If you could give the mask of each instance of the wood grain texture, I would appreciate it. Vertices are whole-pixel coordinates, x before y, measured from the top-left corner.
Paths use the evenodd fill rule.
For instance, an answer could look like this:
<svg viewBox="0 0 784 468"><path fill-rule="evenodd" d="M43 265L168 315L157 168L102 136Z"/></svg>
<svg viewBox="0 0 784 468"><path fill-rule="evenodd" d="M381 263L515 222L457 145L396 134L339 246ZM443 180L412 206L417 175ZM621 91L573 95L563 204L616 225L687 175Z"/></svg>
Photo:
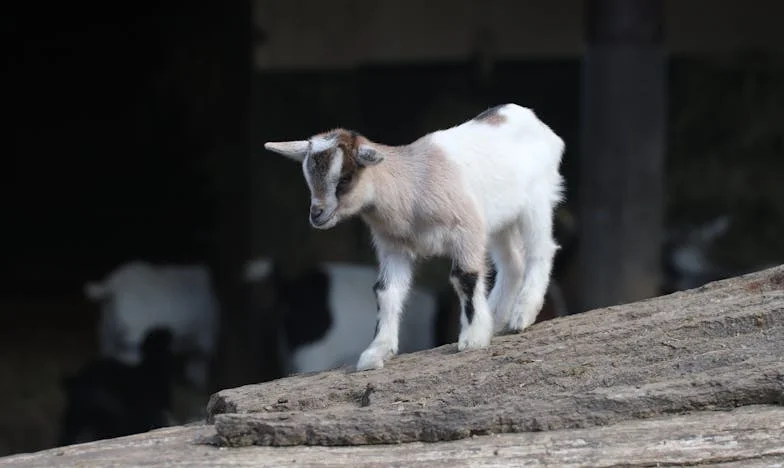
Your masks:
<svg viewBox="0 0 784 468"><path fill-rule="evenodd" d="M450 442L342 447L316 447L312 446L223 448L209 445L215 434L214 427L209 425L179 426L121 438L72 446L29 454L0 458L0 466L27 468L31 467L186 466L237 467L241 466L268 467L296 466L301 467L371 467L392 466L445 468L487 466L628 467L672 466L769 467L784 467L784 406L749 406L725 412L708 411L687 415L630 421L598 428L481 436Z"/></svg>
<svg viewBox="0 0 784 468"><path fill-rule="evenodd" d="M359 373L344 370L300 376L218 392L207 406L214 422L167 428L126 437L0 458L0 466L376 466L560 466L632 467L667 466L784 467L784 266L669 296L544 322L519 335L496 338L489 349L456 354L454 345L395 358L382 370ZM361 402L369 383L374 388L365 407Z"/></svg>
<svg viewBox="0 0 784 468"><path fill-rule="evenodd" d="M784 390L784 266L741 277L714 283L700 289L548 321L533 326L521 334L496 338L488 349L457 353L454 344L392 359L384 369L360 373L345 369L312 375L303 375L214 393L207 409L222 444L231 446L256 445L351 445L452 440L483 434L553 430L608 425L622 421L703 410L724 410L751 404L779 404ZM359 403L368 383L375 388L368 406Z"/></svg>

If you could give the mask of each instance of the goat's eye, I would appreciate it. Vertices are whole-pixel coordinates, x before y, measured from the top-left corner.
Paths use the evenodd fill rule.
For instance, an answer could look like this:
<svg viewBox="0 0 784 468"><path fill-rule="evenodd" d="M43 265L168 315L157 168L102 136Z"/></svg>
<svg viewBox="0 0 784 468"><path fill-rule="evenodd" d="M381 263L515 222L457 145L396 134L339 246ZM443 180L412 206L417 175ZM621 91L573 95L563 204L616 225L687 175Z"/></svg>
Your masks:
<svg viewBox="0 0 784 468"><path fill-rule="evenodd" d="M340 177L340 178L337 185L336 190L337 193L341 193L345 191L352 178L350 174L348 174Z"/></svg>

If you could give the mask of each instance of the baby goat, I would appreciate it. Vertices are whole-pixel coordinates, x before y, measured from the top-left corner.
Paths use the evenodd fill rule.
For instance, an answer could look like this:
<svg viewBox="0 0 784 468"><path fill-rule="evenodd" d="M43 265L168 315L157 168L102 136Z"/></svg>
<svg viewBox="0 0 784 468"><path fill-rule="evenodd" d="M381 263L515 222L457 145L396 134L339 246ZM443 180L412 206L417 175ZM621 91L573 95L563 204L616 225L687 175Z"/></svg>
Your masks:
<svg viewBox="0 0 784 468"><path fill-rule="evenodd" d="M270 308L281 320L278 333L283 369L286 374L320 372L355 363L374 334L375 320L369 313L376 305L376 298L371 289L376 279L376 269L370 266L341 262L322 262L295 276L283 275L277 263L267 258L257 258L247 264L245 279L270 293ZM439 310L435 294L428 290L414 287L410 293L406 304L408 313L401 318L402 331L398 351L404 353L432 348L441 344L435 328L437 323L450 323L449 317L438 317ZM454 310L459 313L458 305Z"/></svg>
<svg viewBox="0 0 784 468"><path fill-rule="evenodd" d="M171 385L173 377L173 357L171 348L173 341L171 330L165 327L155 327L146 333L140 347L141 361L136 365L129 365L113 357L102 357L86 363L76 374L62 378L66 397L66 407L63 418L59 445L69 445L83 442L130 435L169 425L169 413L171 409Z"/></svg>
<svg viewBox="0 0 784 468"><path fill-rule="evenodd" d="M488 109L471 120L447 129L432 132L407 145L389 146L374 142L355 132L340 128L313 136L308 140L265 143L265 148L300 162L311 195L310 224L317 229L330 229L343 220L359 215L370 229L380 265L379 277L374 287L378 303L378 326L374 339L358 359L357 370L382 368L384 361L397 353L400 317L410 289L415 259L447 254L453 261L449 279L461 303L461 329L458 341L458 351L486 347L495 333L519 332L533 323L541 309L550 278L553 258L558 247L553 237L553 211L563 198L563 178L558 170L566 144L529 109L511 103ZM485 294L485 261L488 250L496 267L497 279L488 298Z"/></svg>
<svg viewBox="0 0 784 468"><path fill-rule="evenodd" d="M216 344L219 321L219 304L214 294L211 276L207 267L203 265L157 265L144 261L133 260L118 266L101 281L89 282L84 285L85 294L91 301L101 304L99 331L101 355L115 358L130 365L138 364L141 358L140 345L148 331L159 326L170 328L173 334L173 353L186 357L185 372L192 384L204 389L207 384L209 362L213 355Z"/></svg>

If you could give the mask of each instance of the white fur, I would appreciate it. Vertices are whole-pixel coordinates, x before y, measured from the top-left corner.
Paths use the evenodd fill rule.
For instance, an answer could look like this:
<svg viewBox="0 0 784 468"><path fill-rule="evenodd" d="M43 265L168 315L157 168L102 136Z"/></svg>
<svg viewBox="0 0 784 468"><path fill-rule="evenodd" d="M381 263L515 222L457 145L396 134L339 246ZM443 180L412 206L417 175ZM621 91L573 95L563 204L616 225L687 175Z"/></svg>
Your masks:
<svg viewBox="0 0 784 468"><path fill-rule="evenodd" d="M495 126L472 120L450 129L433 133L432 139L461 170L466 191L476 202L482 212L486 230L490 236L490 251L499 267L498 292L490 306L498 307L496 317L498 330L505 325L516 332L532 325L542 305L550 278L552 259L558 247L552 235L553 208L562 200L563 183L559 168L565 145L562 139L536 117L533 111L510 103L498 111L508 120L499 126ZM510 274L511 265L516 270L520 268L519 249L493 245L502 242L509 242L509 237L523 240L522 278L516 278L508 294L503 294L505 277ZM513 247L519 246L519 242L513 242Z"/></svg>
<svg viewBox="0 0 784 468"><path fill-rule="evenodd" d="M333 139L318 137L319 138L314 138L310 140L311 146L310 150L312 153L316 153L324 151L330 148L335 144Z"/></svg>
<svg viewBox="0 0 784 468"><path fill-rule="evenodd" d="M533 210L532 204L544 205L545 211L552 211L551 204L561 199L561 179L558 169L564 147L563 141L535 116L531 110L514 105L507 105L498 111L509 120L497 126L471 120L446 130L438 131L432 134L431 142L442 149L450 160L460 167L466 192L479 204L489 232L497 232L519 217Z"/></svg>
<svg viewBox="0 0 784 468"><path fill-rule="evenodd" d="M409 292L412 278L413 260L410 256L403 253L393 251L381 255L381 266L380 277L386 283L386 287L378 291L377 298L379 309L378 319L379 325L379 333L372 341L371 345L361 354L357 365L357 369L382 368L384 361L398 352L400 320Z"/></svg>
<svg viewBox="0 0 784 468"><path fill-rule="evenodd" d="M513 104L507 104L459 125L430 133L408 145L390 147L353 136L355 154L339 156L352 158L367 170L352 191L339 201L332 192L326 194L331 217L314 228L330 229L342 218L360 215L370 228L380 265L379 278L384 285L379 291L379 332L357 361L357 370L382 368L385 360L397 352L400 320L410 287L416 257L448 254L456 268L452 281L464 312L469 301L475 313L471 322L462 313L458 350L481 348L488 345L494 333L521 331L534 322L543 304L551 274L553 258L558 247L553 237L553 212L563 196L563 181L559 169L565 145L562 139L537 117L532 110ZM308 177L307 159L315 146L340 152L334 141L316 135L310 141L311 151L296 155ZM493 290L485 297L484 260L488 252L495 263L497 276ZM268 149L291 156L279 148L301 148L305 145L300 141L268 144ZM468 288L473 275L479 275L470 297L462 290L458 275L463 275ZM323 191L306 178L312 194Z"/></svg>
<svg viewBox="0 0 784 468"><path fill-rule="evenodd" d="M285 350L287 373L319 372L355 363L369 341L373 339L376 323L376 297L372 289L377 277L376 269L369 266L337 262L327 262L319 265L330 278L329 306L333 315L331 327L322 339L292 350ZM402 326L404 330L400 344L400 352L405 353L428 349L435 346L436 299L432 293L415 288L412 292ZM259 281L265 279L270 270L271 261L265 259L256 259L248 264L245 277L249 281ZM285 336L281 330L282 343L285 343Z"/></svg>
<svg viewBox="0 0 784 468"><path fill-rule="evenodd" d="M85 294L90 300L101 303L101 315L99 329L100 352L104 356L113 357L132 365L141 361L139 347L147 332L157 326L168 326L174 334L174 351L193 352L197 353L188 364L186 371L191 381L200 386L206 385L208 361L213 354L217 337L219 313L217 301L212 290L211 280L207 268L199 265L186 266L155 265L140 261L132 261L119 266L102 281L85 284Z"/></svg>
<svg viewBox="0 0 784 468"><path fill-rule="evenodd" d="M376 278L376 268L345 264L331 263L323 265L332 279L332 286L329 297L330 307L334 314L332 327L327 335L317 342L306 345L294 351L293 362L296 372L315 372L355 363L368 342L372 340L376 323L376 298L372 288ZM406 353L427 349L434 346L434 326L436 310L436 304L434 296L417 289L412 292L407 313L404 317L401 324L405 331L400 346L400 353Z"/></svg>
<svg viewBox="0 0 784 468"><path fill-rule="evenodd" d="M484 279L480 277L472 298L465 297L455 279L452 280L462 305L471 299L474 309L474 319L469 325L463 314L458 350L480 348L489 344L493 332L520 331L533 324L543 304L551 274L553 257L558 247L553 237L553 210L562 199L563 183L559 168L565 145L562 139L536 117L531 110L509 103L498 110L504 122L472 120L451 128L434 132L420 139L417 150L420 160L431 155L430 144L446 155L447 159L458 168L460 189L471 207L479 212L481 224L473 235L486 245L497 267L498 276L489 300L485 300ZM464 261L469 252L459 251L471 243L472 233L460 233L462 245L456 246L452 233L433 229L419 233L409 240L414 247L414 251L400 251L375 237L383 276L388 280L389 291L381 295L381 332L361 356L357 365L358 370L382 368L384 359L396 353L397 320L410 278L414 255L419 251L425 253L439 253L451 250L452 260Z"/></svg>

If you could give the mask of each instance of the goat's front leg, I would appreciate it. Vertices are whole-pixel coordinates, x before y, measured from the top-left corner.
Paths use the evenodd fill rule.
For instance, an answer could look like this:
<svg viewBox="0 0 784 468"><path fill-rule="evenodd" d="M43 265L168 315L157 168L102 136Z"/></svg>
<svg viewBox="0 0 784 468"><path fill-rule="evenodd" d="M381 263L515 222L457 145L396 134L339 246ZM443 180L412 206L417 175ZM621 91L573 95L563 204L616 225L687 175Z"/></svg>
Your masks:
<svg viewBox="0 0 784 468"><path fill-rule="evenodd" d="M399 327L401 316L411 285L413 266L413 258L402 252L387 252L380 255L380 270L378 280L374 286L378 307L378 313L375 337L369 346L361 355L356 366L358 370L379 369L383 367L384 361L397 353L399 338Z"/></svg>

